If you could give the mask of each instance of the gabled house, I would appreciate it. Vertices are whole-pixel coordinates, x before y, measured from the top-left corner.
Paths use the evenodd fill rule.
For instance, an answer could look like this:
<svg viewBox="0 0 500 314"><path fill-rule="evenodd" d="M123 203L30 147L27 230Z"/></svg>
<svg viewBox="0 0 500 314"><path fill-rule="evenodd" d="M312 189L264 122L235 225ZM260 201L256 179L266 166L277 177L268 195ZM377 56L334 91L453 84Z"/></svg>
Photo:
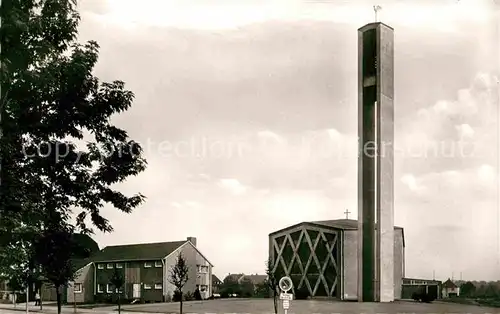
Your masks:
<svg viewBox="0 0 500 314"><path fill-rule="evenodd" d="M261 275L255 274L253 275L244 275L240 278L240 282L244 279L246 279L253 283L254 286L258 286L259 284L263 284L266 280L267 279L267 275Z"/></svg>
<svg viewBox="0 0 500 314"><path fill-rule="evenodd" d="M458 297L460 294L460 289L449 277L442 285L442 296L443 298Z"/></svg>
<svg viewBox="0 0 500 314"><path fill-rule="evenodd" d="M237 274L233 274L229 273L223 280L224 283L229 282L235 282L239 284L240 284L242 279L244 275L243 273Z"/></svg>
<svg viewBox="0 0 500 314"><path fill-rule="evenodd" d="M78 276L68 289L68 302L101 302L112 301L118 292L124 300L135 300L147 302L160 302L170 299L173 295L175 288L169 281L170 271L175 264L178 256L181 252L185 258L189 268L188 281L184 288L184 292L193 292L199 287L202 297L207 298L212 294L212 265L196 247L196 238L189 237L184 241L137 244L109 246L96 253L87 264L80 269ZM121 290L117 291L111 284L110 280L116 270L123 276L125 283Z"/></svg>
<svg viewBox="0 0 500 314"><path fill-rule="evenodd" d="M223 283L216 275L212 274L212 293L210 294L215 294L220 292L220 289Z"/></svg>

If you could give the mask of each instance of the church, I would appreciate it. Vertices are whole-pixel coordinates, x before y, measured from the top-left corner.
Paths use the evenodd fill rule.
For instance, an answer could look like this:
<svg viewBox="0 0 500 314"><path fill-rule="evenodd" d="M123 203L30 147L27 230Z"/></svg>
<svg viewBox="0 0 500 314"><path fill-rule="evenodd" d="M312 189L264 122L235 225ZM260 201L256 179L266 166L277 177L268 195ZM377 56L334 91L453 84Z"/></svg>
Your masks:
<svg viewBox="0 0 500 314"><path fill-rule="evenodd" d="M341 300L358 300L358 221L350 219L333 220L306 222L296 224L269 234L269 255L276 277L289 276L292 280L294 285L293 292L299 289L309 292L310 297L332 297ZM400 299L405 269L404 244L404 228L394 226L394 299Z"/></svg>

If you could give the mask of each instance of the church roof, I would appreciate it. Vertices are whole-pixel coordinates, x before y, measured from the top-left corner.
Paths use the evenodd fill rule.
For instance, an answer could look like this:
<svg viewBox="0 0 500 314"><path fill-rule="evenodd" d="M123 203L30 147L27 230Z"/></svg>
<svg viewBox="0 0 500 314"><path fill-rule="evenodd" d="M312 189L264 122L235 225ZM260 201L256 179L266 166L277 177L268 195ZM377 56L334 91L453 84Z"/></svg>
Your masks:
<svg viewBox="0 0 500 314"><path fill-rule="evenodd" d="M358 228L358 222L357 220L349 219L339 219L335 220L331 220L317 221L310 222L310 223L322 225L346 230L357 230ZM404 228L398 226L394 226L395 229L402 229Z"/></svg>
<svg viewBox="0 0 500 314"><path fill-rule="evenodd" d="M351 219L337 219L335 220L314 221L308 222L303 222L289 226L279 230L273 232L269 234L270 237L283 232L294 229L300 226L307 226L326 227L335 229L346 230L358 230L358 221ZM405 246L404 232L404 228L398 226L394 226L394 229L403 231L403 246Z"/></svg>

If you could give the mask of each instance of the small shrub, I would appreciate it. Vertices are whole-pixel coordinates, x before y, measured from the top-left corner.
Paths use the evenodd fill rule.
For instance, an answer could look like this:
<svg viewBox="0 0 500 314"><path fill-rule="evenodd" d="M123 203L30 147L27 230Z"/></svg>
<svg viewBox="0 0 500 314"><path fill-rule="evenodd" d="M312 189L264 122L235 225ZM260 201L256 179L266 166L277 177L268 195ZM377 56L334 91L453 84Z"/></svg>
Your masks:
<svg viewBox="0 0 500 314"><path fill-rule="evenodd" d="M172 296L169 292L165 297L165 302L172 302Z"/></svg>
<svg viewBox="0 0 500 314"><path fill-rule="evenodd" d="M221 292L221 298L229 298L229 292L226 290L222 291Z"/></svg>
<svg viewBox="0 0 500 314"><path fill-rule="evenodd" d="M172 298L173 302L180 302L181 300L182 295L180 291L176 290L175 290Z"/></svg>
<svg viewBox="0 0 500 314"><path fill-rule="evenodd" d="M193 293L189 291L186 294L185 292L184 299L186 301L193 301L195 299Z"/></svg>
<svg viewBox="0 0 500 314"><path fill-rule="evenodd" d="M200 290L197 288L194 293L193 295L195 300L202 300L202 298Z"/></svg>

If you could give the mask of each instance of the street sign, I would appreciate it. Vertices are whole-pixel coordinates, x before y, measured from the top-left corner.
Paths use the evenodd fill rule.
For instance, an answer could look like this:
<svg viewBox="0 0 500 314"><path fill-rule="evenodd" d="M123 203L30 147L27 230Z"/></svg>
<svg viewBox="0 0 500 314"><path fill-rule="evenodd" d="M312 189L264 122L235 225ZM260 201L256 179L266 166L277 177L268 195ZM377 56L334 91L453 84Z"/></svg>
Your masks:
<svg viewBox="0 0 500 314"><path fill-rule="evenodd" d="M284 300L283 303L283 308L284 310L288 310L289 309L289 305L290 305L288 300Z"/></svg>
<svg viewBox="0 0 500 314"><path fill-rule="evenodd" d="M280 295L280 299L283 300L289 301L293 300L293 294L285 293L281 293Z"/></svg>
<svg viewBox="0 0 500 314"><path fill-rule="evenodd" d="M282 291L286 293L287 292L292 289L293 285L292 281L290 277L284 276L286 277L282 277L279 282L279 286Z"/></svg>

